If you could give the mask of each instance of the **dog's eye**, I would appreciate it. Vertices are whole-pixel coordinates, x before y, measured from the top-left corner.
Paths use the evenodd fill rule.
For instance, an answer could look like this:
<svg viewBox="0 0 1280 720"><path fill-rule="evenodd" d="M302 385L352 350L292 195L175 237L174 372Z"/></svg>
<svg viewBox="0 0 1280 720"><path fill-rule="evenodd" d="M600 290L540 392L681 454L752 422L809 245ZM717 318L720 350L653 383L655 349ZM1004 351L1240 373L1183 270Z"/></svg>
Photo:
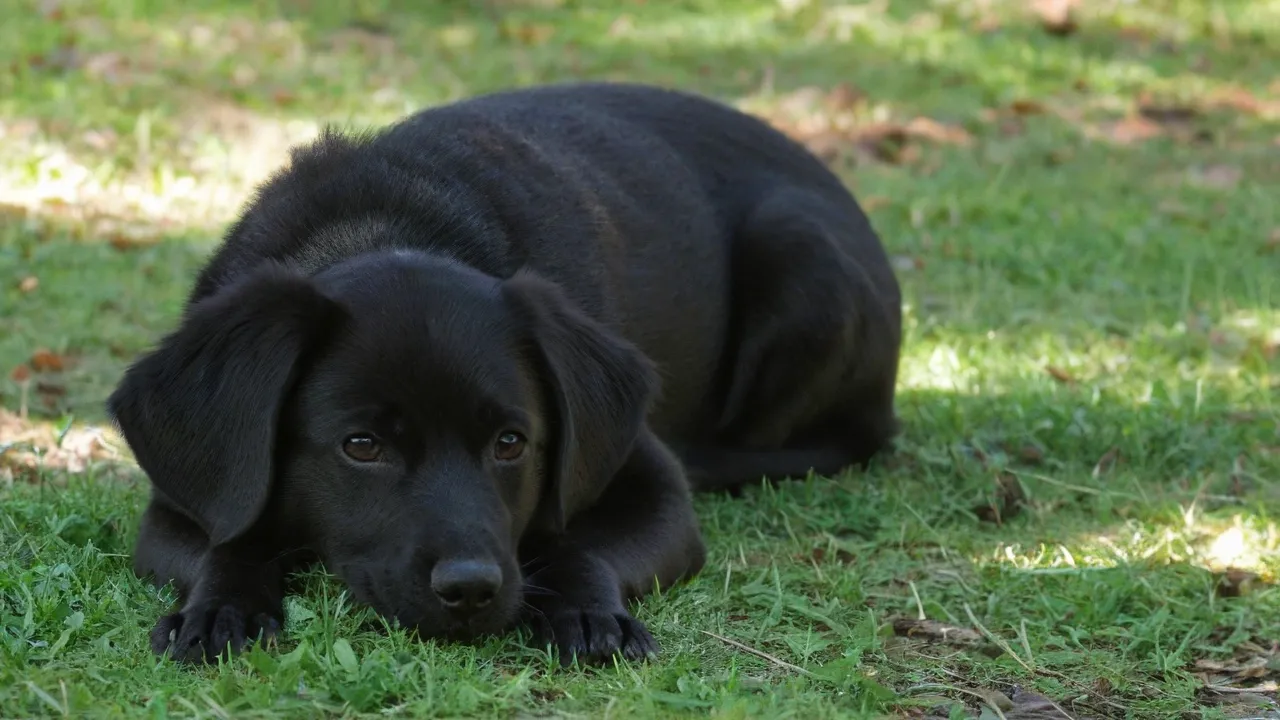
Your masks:
<svg viewBox="0 0 1280 720"><path fill-rule="evenodd" d="M517 459L523 454L526 443L526 438L518 432L507 431L500 435L495 442L494 449L494 454L495 458L501 461L512 461Z"/></svg>
<svg viewBox="0 0 1280 720"><path fill-rule="evenodd" d="M359 462L371 462L377 460L381 454L381 446L377 439L370 435L361 434L348 437L343 444L343 452L350 458Z"/></svg>

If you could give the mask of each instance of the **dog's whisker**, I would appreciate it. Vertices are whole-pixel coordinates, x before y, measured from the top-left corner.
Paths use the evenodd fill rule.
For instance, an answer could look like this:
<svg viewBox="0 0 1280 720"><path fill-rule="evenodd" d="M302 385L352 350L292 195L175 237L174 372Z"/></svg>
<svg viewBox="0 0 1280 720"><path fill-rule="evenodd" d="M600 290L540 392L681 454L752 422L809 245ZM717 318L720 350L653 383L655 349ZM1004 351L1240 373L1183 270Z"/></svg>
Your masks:
<svg viewBox="0 0 1280 720"><path fill-rule="evenodd" d="M562 597L562 594L552 589L539 586L527 584L523 586L523 590L526 595L556 597Z"/></svg>

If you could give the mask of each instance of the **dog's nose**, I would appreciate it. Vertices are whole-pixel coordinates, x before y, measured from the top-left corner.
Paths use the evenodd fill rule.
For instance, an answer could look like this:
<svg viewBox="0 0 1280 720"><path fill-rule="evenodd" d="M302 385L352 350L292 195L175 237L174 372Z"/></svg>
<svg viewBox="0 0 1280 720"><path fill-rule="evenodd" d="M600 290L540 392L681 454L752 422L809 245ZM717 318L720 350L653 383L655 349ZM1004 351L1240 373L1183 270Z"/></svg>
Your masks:
<svg viewBox="0 0 1280 720"><path fill-rule="evenodd" d="M449 560L437 563L431 572L431 587L443 604L451 610L459 612L470 612L483 608L492 602L502 584L502 570L496 562L481 560Z"/></svg>

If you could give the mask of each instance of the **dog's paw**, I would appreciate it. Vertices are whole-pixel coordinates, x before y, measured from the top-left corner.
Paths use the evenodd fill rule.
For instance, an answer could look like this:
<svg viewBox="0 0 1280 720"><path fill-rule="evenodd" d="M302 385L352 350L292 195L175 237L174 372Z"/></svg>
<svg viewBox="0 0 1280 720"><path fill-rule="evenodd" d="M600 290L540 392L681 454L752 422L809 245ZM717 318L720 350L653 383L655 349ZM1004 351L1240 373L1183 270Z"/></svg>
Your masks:
<svg viewBox="0 0 1280 720"><path fill-rule="evenodd" d="M533 616L530 620L535 636L541 644L549 644L557 649L562 665L569 665L576 658L583 662L604 663L618 653L628 660L652 659L660 653L660 646L642 622L623 612L568 608Z"/></svg>
<svg viewBox="0 0 1280 720"><path fill-rule="evenodd" d="M214 662L219 656L228 657L227 653L238 653L255 640L265 643L273 642L280 632L282 621L278 613L270 611L246 611L238 602L217 600L190 604L179 612L161 617L151 632L151 648L158 655L166 655L182 663Z"/></svg>

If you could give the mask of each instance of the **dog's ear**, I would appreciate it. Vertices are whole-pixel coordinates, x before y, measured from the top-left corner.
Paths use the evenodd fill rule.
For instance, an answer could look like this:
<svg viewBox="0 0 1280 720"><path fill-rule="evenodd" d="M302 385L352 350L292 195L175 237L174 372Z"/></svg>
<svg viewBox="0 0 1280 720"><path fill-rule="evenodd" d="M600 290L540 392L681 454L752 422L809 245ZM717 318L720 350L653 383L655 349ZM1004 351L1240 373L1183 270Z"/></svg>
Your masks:
<svg viewBox="0 0 1280 720"><path fill-rule="evenodd" d="M303 355L339 314L338 306L320 294L306 278L281 266L269 265L256 270L241 281L189 306L179 328L165 337L155 349L132 364L107 402L107 409L144 470L161 493L204 529L213 544L225 543L246 531L262 514L270 493L278 417Z"/></svg>
<svg viewBox="0 0 1280 720"><path fill-rule="evenodd" d="M557 285L530 272L521 270L503 284L503 295L528 330L557 411L556 426L557 440L548 497L551 522L560 531L574 514L597 499L623 464L642 428L652 400L660 388L655 366L636 346L578 309Z"/></svg>

